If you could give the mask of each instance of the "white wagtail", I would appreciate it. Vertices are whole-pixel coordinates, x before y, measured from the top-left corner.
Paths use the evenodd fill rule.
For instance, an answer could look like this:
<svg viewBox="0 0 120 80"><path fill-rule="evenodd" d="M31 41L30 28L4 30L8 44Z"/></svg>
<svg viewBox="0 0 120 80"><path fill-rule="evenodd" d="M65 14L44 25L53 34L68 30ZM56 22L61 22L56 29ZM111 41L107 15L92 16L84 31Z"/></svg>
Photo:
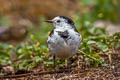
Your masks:
<svg viewBox="0 0 120 80"><path fill-rule="evenodd" d="M74 55L76 53L80 46L81 39L81 35L80 35L75 27L74 23L70 18L63 16L58 16L53 19L51 20L46 20L46 22L53 23L54 27L54 28L51 32L49 36L47 41L48 43L48 47L53 56L54 63L54 67L55 69L55 64L56 66L55 61L56 57L63 59L67 59L66 58L68 59Z"/></svg>

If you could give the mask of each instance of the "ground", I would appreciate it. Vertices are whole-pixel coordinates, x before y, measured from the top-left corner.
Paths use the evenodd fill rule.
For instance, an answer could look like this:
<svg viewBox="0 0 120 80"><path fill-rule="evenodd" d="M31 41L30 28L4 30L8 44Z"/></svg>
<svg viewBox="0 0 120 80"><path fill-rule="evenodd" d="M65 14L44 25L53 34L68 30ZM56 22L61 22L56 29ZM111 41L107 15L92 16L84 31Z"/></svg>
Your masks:
<svg viewBox="0 0 120 80"><path fill-rule="evenodd" d="M117 50L112 53L110 53L111 55L111 62L110 64L109 59L107 53L101 54L101 55L105 60L105 62L109 65L102 67L104 66L100 66L96 68L91 65L87 64L84 60L83 62L83 57L79 55L80 56L74 56L76 57L74 61L72 62L70 68L70 72L68 69L64 68L60 68L57 66L56 72L55 74L54 70L42 70L41 71L40 66L36 67L36 68L29 72L21 71L21 73L17 73L13 75L8 75L1 77L1 80L29 80L56 80L56 79L59 80L120 80L120 51L119 49Z"/></svg>

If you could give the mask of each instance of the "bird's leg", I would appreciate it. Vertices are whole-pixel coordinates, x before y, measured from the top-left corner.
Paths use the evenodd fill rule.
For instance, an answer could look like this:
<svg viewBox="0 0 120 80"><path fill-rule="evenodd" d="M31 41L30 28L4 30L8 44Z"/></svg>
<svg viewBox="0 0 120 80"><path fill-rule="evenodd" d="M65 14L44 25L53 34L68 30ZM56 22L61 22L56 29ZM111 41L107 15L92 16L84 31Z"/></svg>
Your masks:
<svg viewBox="0 0 120 80"><path fill-rule="evenodd" d="M53 58L53 67L55 72L56 72L56 68L55 70L56 64L56 57L54 53Z"/></svg>
<svg viewBox="0 0 120 80"><path fill-rule="evenodd" d="M67 65L68 71L70 74L70 64L71 66L70 58L67 59Z"/></svg>
<svg viewBox="0 0 120 80"><path fill-rule="evenodd" d="M53 58L53 62L54 74L56 75L53 76L53 80L56 80L57 73L56 72L56 57L54 53Z"/></svg>

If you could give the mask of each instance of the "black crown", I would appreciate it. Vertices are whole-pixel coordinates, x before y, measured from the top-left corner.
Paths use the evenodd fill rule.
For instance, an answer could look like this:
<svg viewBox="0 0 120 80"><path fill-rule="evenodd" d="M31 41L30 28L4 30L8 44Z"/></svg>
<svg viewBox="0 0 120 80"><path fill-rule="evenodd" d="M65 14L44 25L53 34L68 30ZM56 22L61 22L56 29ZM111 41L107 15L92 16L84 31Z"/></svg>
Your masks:
<svg viewBox="0 0 120 80"><path fill-rule="evenodd" d="M73 23L72 19L69 18L64 16L59 16L59 17L64 19L67 20L68 23L72 25L74 25L74 21Z"/></svg>

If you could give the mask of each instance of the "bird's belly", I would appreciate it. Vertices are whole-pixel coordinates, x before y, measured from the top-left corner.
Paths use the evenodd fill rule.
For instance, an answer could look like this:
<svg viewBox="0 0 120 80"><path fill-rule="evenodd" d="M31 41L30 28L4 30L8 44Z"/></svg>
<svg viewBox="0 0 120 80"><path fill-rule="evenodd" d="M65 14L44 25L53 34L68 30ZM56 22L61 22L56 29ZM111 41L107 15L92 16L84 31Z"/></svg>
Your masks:
<svg viewBox="0 0 120 80"><path fill-rule="evenodd" d="M57 44L50 45L50 49L52 53L53 54L57 57L62 59L69 58L72 56L74 56L72 55L76 53L74 45L73 47L72 47L66 43L64 42L57 42Z"/></svg>
<svg viewBox="0 0 120 80"><path fill-rule="evenodd" d="M70 47L66 46L60 46L62 47L57 50L56 51L55 53L56 57L63 59L71 57L73 55L71 51Z"/></svg>

